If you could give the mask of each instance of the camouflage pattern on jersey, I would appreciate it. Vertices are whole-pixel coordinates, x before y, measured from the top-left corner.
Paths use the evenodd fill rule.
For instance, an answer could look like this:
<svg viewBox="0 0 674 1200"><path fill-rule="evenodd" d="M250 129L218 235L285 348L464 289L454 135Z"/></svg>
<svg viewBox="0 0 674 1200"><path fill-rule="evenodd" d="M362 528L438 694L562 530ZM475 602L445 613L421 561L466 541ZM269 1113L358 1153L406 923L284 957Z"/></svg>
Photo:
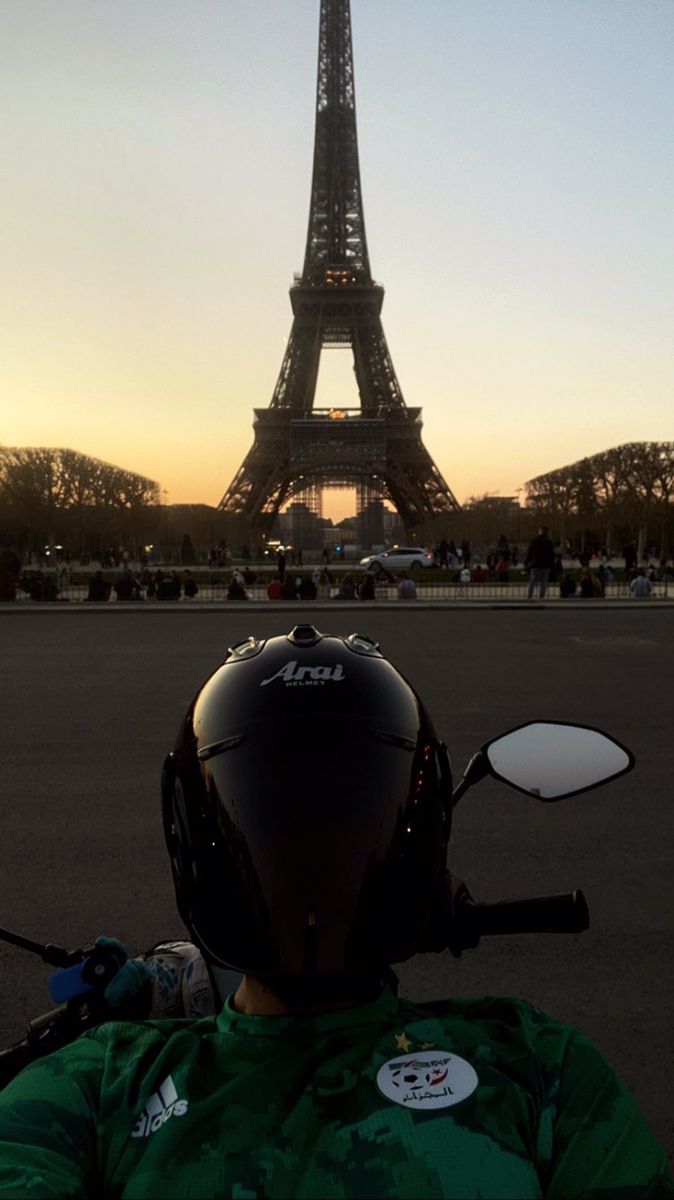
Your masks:
<svg viewBox="0 0 674 1200"><path fill-rule="evenodd" d="M228 1002L218 1018L107 1024L26 1070L0 1095L0 1196L229 1197L238 1198L457 1197L633 1198L671 1196L663 1155L626 1089L588 1039L523 1002L503 999L461 1000L421 1007L397 999L387 989L378 1000L358 1008L301 1019L237 1014ZM464 1072L469 1094L454 1090L454 1069Z"/></svg>

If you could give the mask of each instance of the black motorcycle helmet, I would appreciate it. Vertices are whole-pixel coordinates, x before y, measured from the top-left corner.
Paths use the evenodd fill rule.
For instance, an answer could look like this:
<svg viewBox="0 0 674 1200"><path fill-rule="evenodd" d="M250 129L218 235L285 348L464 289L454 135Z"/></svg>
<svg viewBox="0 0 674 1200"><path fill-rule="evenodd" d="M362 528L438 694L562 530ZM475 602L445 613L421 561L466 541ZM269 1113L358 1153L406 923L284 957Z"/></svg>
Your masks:
<svg viewBox="0 0 674 1200"><path fill-rule="evenodd" d="M305 979L364 974L408 958L423 947L424 935L442 902L451 815L451 773L447 755L416 692L367 636L325 636L310 626L297 626L291 634L237 644L192 701L162 775L163 817L179 912L191 935L209 961L260 977Z"/></svg>

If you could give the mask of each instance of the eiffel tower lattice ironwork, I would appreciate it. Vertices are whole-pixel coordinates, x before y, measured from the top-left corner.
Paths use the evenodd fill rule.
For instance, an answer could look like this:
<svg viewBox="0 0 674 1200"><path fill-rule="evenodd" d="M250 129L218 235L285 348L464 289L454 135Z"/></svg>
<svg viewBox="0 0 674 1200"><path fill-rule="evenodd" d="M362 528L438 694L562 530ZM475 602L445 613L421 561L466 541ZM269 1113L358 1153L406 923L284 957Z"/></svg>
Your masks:
<svg viewBox="0 0 674 1200"><path fill-rule="evenodd" d="M218 507L244 518L261 531L268 530L279 509L295 495L317 486L358 484L360 493L391 500L407 530L438 514L454 512L460 507L421 440L421 409L406 406L386 342L380 316L384 292L371 276L364 222L358 154L350 12L350 0L321 0L314 161L309 219L304 266L290 289L293 323L273 396L268 409L255 409L254 443ZM321 350L330 347L351 347L361 408L315 409L314 402Z"/></svg>

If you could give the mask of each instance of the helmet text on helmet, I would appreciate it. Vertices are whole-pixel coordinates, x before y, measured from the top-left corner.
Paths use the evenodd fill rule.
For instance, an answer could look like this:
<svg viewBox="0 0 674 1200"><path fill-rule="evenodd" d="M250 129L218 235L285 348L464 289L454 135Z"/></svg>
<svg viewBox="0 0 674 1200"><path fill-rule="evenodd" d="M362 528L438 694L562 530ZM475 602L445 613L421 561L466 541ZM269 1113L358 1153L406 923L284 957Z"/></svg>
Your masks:
<svg viewBox="0 0 674 1200"><path fill-rule="evenodd" d="M298 666L297 660L291 660L272 676L262 681L259 686L263 687L277 679L282 679L286 686L320 686L329 681L334 682L340 681L345 677L342 665L338 664L333 667L317 665L313 666Z"/></svg>

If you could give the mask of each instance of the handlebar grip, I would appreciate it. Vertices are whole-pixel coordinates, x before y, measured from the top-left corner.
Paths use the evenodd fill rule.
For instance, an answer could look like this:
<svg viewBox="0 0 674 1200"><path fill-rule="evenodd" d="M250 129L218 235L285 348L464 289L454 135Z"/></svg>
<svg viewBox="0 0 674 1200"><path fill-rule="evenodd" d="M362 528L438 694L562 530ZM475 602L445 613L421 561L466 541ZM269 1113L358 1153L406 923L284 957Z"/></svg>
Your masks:
<svg viewBox="0 0 674 1200"><path fill-rule="evenodd" d="M589 910L584 894L580 889L569 893L490 904L469 902L461 915L477 939L482 936L536 932L577 933L589 929Z"/></svg>

